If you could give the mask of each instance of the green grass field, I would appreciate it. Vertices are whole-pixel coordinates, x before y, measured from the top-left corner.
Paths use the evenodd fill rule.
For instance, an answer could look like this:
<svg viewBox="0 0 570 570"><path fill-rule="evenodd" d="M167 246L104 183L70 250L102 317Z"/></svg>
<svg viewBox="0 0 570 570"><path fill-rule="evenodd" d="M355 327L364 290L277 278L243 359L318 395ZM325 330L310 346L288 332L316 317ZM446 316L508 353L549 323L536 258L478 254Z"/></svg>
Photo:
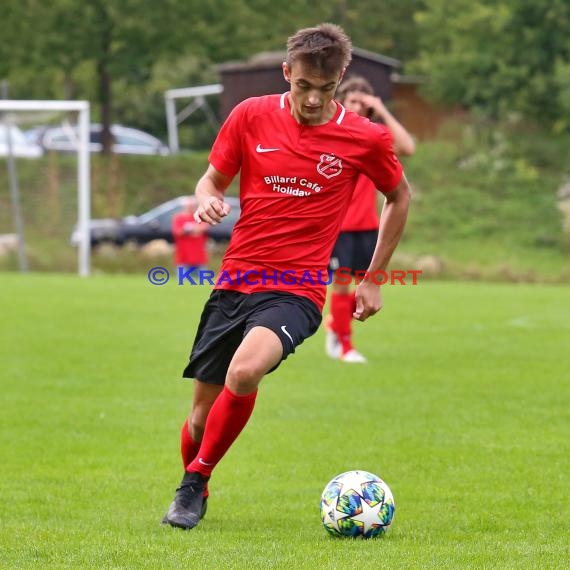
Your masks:
<svg viewBox="0 0 570 570"><path fill-rule="evenodd" d="M373 569L448 569L566 568L569 560L570 448L570 287L434 282L384 288L385 310L365 324L357 323L357 345L370 359L369 365L348 365L326 359L322 329L263 383L252 420L212 477L209 513L197 528L188 533L159 524L182 474L178 446L179 430L191 398L191 384L180 378L208 288L149 285L145 275L81 279L73 276L1 274L0 279L0 352L2 364L2 411L0 415L0 568ZM376 472L390 484L396 500L396 519L387 536L364 542L329 538L320 524L319 499L324 485L337 473L358 468Z"/></svg>

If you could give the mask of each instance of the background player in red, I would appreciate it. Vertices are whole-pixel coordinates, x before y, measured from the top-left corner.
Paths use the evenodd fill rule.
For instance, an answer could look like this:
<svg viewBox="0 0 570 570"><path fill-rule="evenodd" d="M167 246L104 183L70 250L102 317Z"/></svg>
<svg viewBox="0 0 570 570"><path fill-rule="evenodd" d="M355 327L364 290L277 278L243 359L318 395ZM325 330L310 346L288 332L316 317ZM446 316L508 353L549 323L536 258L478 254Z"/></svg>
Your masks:
<svg viewBox="0 0 570 570"><path fill-rule="evenodd" d="M172 231L175 249L175 265L185 269L194 268L198 270L206 268L208 263L207 240L207 226L197 223L194 218L194 213L198 204L194 197L188 197L185 202L184 209L173 217L172 224Z"/></svg>
<svg viewBox="0 0 570 570"><path fill-rule="evenodd" d="M194 378L192 410L182 429L181 444L185 473L163 522L189 530L198 524L205 511L208 480L212 472L244 428L252 414L260 381L318 329L326 296L327 265L357 178L363 172L386 196L379 239L369 266L370 272L385 269L405 227L410 198L409 187L393 148L388 130L346 110L332 99L351 57L351 42L341 28L328 23L301 30L288 39L284 75L291 92L248 99L236 106L220 130L209 156L210 166L195 187L199 205L194 218L210 224L218 223L230 212L223 193L239 171L241 214L223 259L218 280L203 312L184 377ZM363 321L382 307L380 287L367 279L357 286L355 318Z"/></svg>
<svg viewBox="0 0 570 570"><path fill-rule="evenodd" d="M344 269L350 269L352 273L366 270L375 248L378 235L379 218L378 211L378 192L373 182L364 175L358 178L353 197L343 222L342 227L331 257L330 267L332 271L343 268L343 277L337 278L333 273L330 300L330 313L325 320L326 338L325 350L329 357L352 363L364 363L367 359L354 348L352 340L352 321L355 304L355 298L350 285L346 283L347 273ZM415 153L415 144L411 135L388 110L380 98L374 95L373 88L365 78L358 76L351 76L343 81L339 87L335 98L348 110L374 121L381 121L390 131L393 137L393 148L397 155L410 156Z"/></svg>

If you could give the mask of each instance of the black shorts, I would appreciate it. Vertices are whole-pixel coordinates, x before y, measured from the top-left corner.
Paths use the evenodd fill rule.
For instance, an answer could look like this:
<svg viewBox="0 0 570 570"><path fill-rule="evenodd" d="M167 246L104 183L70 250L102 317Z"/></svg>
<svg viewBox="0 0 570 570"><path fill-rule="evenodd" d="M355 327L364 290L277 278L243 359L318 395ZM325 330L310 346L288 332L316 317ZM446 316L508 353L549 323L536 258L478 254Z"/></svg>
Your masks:
<svg viewBox="0 0 570 570"><path fill-rule="evenodd" d="M223 385L230 362L246 334L255 326L262 326L270 329L278 335L283 345L283 361L307 338L314 334L320 325L322 317L316 305L307 298L284 292L269 292L246 294L234 291L214 290L204 308L188 364L183 373L184 378L195 378L205 383ZM276 370L279 364L269 371Z"/></svg>
<svg viewBox="0 0 570 570"><path fill-rule="evenodd" d="M329 269L334 272L340 268L345 268L350 269L352 274L357 271L363 271L367 270L373 255L377 241L378 235L378 230L371 230L367 231L355 231L341 232L335 244L329 264Z"/></svg>

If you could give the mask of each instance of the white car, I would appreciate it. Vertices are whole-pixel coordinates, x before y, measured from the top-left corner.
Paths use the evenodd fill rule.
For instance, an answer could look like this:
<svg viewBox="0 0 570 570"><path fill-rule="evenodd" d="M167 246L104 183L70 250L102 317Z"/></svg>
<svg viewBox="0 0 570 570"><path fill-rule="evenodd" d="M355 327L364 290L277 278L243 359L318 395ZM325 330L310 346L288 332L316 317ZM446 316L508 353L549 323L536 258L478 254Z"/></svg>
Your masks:
<svg viewBox="0 0 570 570"><path fill-rule="evenodd" d="M20 158L40 158L43 154L43 150L41 146L29 141L21 130L15 125L10 125L9 127L4 123L0 123L0 156L7 156L9 152L9 146L8 133L10 133L12 152L13 156Z"/></svg>
<svg viewBox="0 0 570 570"><path fill-rule="evenodd" d="M157 138L140 130L120 125L112 125L111 130L114 140L112 152L120 154L165 155L170 154L169 149ZM62 152L73 152L77 150L77 140L78 132L76 127L65 126L48 128L41 137L41 144L44 149ZM90 130L90 143L89 147L91 152L101 152L102 148L101 138L102 130L102 124L92 124Z"/></svg>

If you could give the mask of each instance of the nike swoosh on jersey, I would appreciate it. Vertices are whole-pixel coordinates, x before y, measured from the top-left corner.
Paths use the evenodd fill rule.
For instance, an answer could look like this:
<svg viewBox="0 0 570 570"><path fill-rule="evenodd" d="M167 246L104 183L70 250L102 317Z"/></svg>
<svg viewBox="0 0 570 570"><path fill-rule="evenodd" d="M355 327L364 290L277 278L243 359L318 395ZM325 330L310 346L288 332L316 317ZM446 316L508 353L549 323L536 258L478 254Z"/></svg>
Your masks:
<svg viewBox="0 0 570 570"><path fill-rule="evenodd" d="M286 329L286 325L282 325L281 328L282 332L287 335L287 336L291 341L292 344L294 344L293 338L292 338L290 334Z"/></svg>
<svg viewBox="0 0 570 570"><path fill-rule="evenodd" d="M256 148L256 152L258 153L262 153L279 151L281 149L277 148L264 148L260 145L262 144L258 144Z"/></svg>

